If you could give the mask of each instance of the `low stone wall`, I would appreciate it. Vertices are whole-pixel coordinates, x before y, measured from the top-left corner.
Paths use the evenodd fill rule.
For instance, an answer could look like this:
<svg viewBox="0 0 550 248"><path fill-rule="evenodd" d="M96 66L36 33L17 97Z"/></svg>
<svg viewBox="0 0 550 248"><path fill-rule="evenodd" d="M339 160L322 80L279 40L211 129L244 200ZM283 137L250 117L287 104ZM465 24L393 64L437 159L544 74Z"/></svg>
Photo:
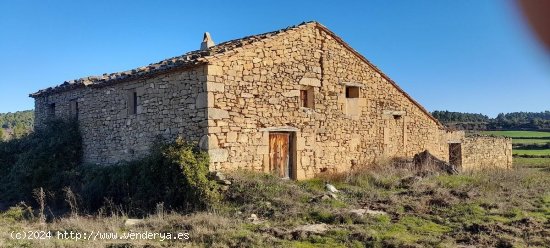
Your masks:
<svg viewBox="0 0 550 248"><path fill-rule="evenodd" d="M462 169L465 170L479 169L498 168L512 168L512 140L509 138L480 136L475 136L473 137L465 137L462 144Z"/></svg>

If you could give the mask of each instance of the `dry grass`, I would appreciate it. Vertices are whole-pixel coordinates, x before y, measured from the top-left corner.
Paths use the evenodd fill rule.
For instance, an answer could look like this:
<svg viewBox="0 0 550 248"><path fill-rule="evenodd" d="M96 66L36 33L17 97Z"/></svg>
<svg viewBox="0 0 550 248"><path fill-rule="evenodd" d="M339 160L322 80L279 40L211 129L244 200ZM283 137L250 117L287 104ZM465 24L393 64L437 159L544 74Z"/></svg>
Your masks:
<svg viewBox="0 0 550 248"><path fill-rule="evenodd" d="M0 241L0 247L127 247L123 245L130 244L134 247L159 247L222 246L233 243L236 247L236 241L228 239L228 237L236 237L241 230L243 221L215 214L203 212L194 214L188 215L172 213L161 216L151 216L144 219L138 224L131 226L125 226L126 216L97 217L93 216L80 216L59 218L44 224L34 220L20 220L16 221L5 217L0 221L2 234ZM56 238L56 233L66 231L84 234L92 232L115 233L120 235L126 232L144 233L149 232L178 234L176 233L189 233L190 240L163 240L159 237L155 240L148 240L138 239L129 241L125 240L62 240ZM37 230L47 230L52 232L53 238L45 240L15 240L10 237L10 232L27 232Z"/></svg>
<svg viewBox="0 0 550 248"><path fill-rule="evenodd" d="M421 247L471 245L481 247L502 246L519 246L544 247L550 243L550 175L547 171L518 167L512 170L470 171L457 175L431 174L404 184L404 179L413 176L415 172L393 166L387 161L374 167L360 168L348 173L324 174L316 178L298 182L283 180L267 175L243 171L238 171L227 175L233 183L225 194L221 206L214 210L186 215L165 212L163 204L157 205L157 211L135 226L127 227L123 224L128 217L118 207L107 204L102 212L94 216L80 216L73 214L41 224L38 216L23 205L18 208L0 214L0 247L126 247L123 241L19 241L11 239L4 234L14 231L32 230L75 231L84 232L97 231L122 233L127 231L176 233L188 231L190 239L186 241L137 240L131 242L132 247L363 247ZM324 235L292 235L292 230L302 224L326 223L330 228ZM338 199L313 200L325 193L324 181L328 181L339 189ZM350 210L359 208L384 211L386 215L360 217L348 214ZM260 219L254 222L248 219L252 213Z"/></svg>

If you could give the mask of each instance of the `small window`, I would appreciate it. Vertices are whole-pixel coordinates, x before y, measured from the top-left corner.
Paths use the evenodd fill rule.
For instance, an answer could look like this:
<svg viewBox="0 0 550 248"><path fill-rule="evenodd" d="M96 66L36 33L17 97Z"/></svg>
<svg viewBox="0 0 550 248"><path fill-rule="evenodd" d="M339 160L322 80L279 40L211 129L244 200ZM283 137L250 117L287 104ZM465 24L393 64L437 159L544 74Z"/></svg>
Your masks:
<svg viewBox="0 0 550 248"><path fill-rule="evenodd" d="M77 99L75 99L70 101L70 112L72 117L76 119L78 119L79 111L79 107Z"/></svg>
<svg viewBox="0 0 550 248"><path fill-rule="evenodd" d="M346 98L359 98L359 87L355 86L346 86Z"/></svg>
<svg viewBox="0 0 550 248"><path fill-rule="evenodd" d="M47 107L47 113L46 113L49 119L50 118L54 118L55 116L55 111L56 107L55 103L50 103Z"/></svg>
<svg viewBox="0 0 550 248"><path fill-rule="evenodd" d="M351 86L347 85L346 87L345 85L345 95L346 99L345 108L345 113L349 116L355 118L359 117L361 113L360 103L359 98L360 91L360 87L356 86Z"/></svg>
<svg viewBox="0 0 550 248"><path fill-rule="evenodd" d="M127 98L128 103L127 108L128 106L128 114L132 115L137 114L138 99L137 92L134 90L130 90L132 91L128 91L128 100Z"/></svg>
<svg viewBox="0 0 550 248"><path fill-rule="evenodd" d="M300 107L313 108L314 108L314 96L313 87L309 86L309 87L302 88L300 91Z"/></svg>
<svg viewBox="0 0 550 248"><path fill-rule="evenodd" d="M307 90L300 90L300 106L303 107L307 107Z"/></svg>
<svg viewBox="0 0 550 248"><path fill-rule="evenodd" d="M133 92L133 113L136 114L137 114L137 110L138 102L137 92Z"/></svg>
<svg viewBox="0 0 550 248"><path fill-rule="evenodd" d="M395 120L399 120L403 117L400 115L394 114L393 117Z"/></svg>

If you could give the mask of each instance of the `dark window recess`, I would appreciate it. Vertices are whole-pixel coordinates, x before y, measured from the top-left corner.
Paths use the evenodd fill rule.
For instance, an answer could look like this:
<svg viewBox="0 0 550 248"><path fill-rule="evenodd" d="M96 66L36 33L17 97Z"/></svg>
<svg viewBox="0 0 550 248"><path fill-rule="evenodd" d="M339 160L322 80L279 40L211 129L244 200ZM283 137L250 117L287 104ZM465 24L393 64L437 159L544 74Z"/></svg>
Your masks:
<svg viewBox="0 0 550 248"><path fill-rule="evenodd" d="M55 103L50 103L47 108L47 116L50 118L54 118L55 116L55 111L56 107Z"/></svg>
<svg viewBox="0 0 550 248"><path fill-rule="evenodd" d="M71 116L77 119L78 119L79 113L79 105L77 100L75 99L70 101L70 108Z"/></svg>
<svg viewBox="0 0 550 248"><path fill-rule="evenodd" d="M137 92L132 90L133 91L129 91L127 95L128 97L127 101L128 103L128 114L132 115L137 114L138 99Z"/></svg>
<svg viewBox="0 0 550 248"><path fill-rule="evenodd" d="M133 113L136 114L137 112L138 101L137 92L133 92Z"/></svg>
<svg viewBox="0 0 550 248"><path fill-rule="evenodd" d="M346 86L346 98L359 98L359 87L353 86Z"/></svg>
<svg viewBox="0 0 550 248"><path fill-rule="evenodd" d="M313 87L307 87L307 88L300 90L300 107L313 108L314 106L314 96Z"/></svg>
<svg viewBox="0 0 550 248"><path fill-rule="evenodd" d="M400 115L393 115L393 117L395 120L399 120L403 117Z"/></svg>
<svg viewBox="0 0 550 248"><path fill-rule="evenodd" d="M308 98L307 95L307 90L300 90L300 106L303 107L307 107Z"/></svg>

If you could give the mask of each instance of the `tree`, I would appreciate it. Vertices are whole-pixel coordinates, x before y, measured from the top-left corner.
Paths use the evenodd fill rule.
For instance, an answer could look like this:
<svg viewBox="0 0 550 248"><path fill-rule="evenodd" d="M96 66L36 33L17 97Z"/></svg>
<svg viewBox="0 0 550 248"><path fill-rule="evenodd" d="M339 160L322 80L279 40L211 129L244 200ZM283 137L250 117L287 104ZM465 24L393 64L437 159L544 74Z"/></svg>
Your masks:
<svg viewBox="0 0 550 248"><path fill-rule="evenodd" d="M18 124L23 126L26 131L25 133L27 133L32 130L33 130L34 120L34 111L32 110L27 110L25 111L20 111L13 113L0 113L0 126L5 129L14 129Z"/></svg>
<svg viewBox="0 0 550 248"><path fill-rule="evenodd" d="M4 141L4 129L2 128L0 128L0 141Z"/></svg>

